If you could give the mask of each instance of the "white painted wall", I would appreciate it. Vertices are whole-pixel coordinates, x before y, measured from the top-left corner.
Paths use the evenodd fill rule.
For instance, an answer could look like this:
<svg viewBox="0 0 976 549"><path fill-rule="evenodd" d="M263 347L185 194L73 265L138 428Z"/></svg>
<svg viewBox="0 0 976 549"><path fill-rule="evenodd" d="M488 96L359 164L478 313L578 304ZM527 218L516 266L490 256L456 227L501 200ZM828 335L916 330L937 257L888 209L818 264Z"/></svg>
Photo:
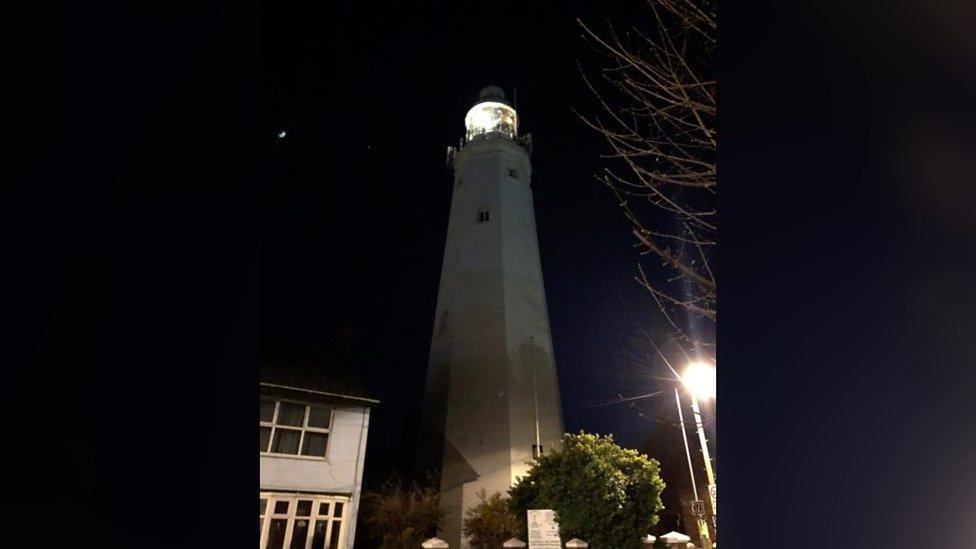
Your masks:
<svg viewBox="0 0 976 549"><path fill-rule="evenodd" d="M334 410L333 421L326 460L276 456L260 455L260 487L262 491L278 491L283 492L296 491L323 492L349 495L350 501L345 515L346 525L346 547L353 547L359 503L369 421L369 407L337 406Z"/></svg>

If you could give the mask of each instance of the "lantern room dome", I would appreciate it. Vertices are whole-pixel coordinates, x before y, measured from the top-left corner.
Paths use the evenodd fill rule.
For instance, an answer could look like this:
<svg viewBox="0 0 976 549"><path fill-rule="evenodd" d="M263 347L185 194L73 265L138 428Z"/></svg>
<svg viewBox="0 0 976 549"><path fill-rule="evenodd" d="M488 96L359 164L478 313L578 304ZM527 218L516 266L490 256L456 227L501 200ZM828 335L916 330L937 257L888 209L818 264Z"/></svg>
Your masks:
<svg viewBox="0 0 976 549"><path fill-rule="evenodd" d="M508 104L508 101L506 100L504 90L498 86L490 85L482 89L479 93L479 101L493 101Z"/></svg>

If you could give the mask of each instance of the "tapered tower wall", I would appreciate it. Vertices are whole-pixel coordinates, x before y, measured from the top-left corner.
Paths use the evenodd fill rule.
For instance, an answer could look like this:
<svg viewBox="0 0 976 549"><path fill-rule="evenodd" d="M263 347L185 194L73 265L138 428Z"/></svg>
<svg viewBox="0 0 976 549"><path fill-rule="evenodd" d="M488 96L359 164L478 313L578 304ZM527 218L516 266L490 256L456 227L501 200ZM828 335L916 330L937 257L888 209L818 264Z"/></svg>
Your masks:
<svg viewBox="0 0 976 549"><path fill-rule="evenodd" d="M562 433L562 417L539 252L530 180L531 165L527 149L511 135L499 131L472 136L453 158L454 186L428 369L422 444L428 452L428 463L439 470L443 505L446 515L442 534L452 547L468 547L460 535L463 512L479 503L479 491L505 493L518 476L527 471L537 439L546 451L556 446Z"/></svg>

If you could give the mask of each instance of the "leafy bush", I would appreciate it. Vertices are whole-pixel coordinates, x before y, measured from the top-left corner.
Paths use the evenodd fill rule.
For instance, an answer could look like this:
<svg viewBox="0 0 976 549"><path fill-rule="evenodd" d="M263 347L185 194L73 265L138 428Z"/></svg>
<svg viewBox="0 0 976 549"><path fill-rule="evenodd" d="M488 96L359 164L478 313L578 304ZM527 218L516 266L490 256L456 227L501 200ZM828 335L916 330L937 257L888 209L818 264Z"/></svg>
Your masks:
<svg viewBox="0 0 976 549"><path fill-rule="evenodd" d="M524 525L527 509L554 509L563 539L578 538L585 540L595 549L640 549L642 537L649 533L658 521L657 512L663 508L660 496L665 486L659 474L659 463L634 450L622 448L613 442L612 437L581 433L577 435L564 434L561 448L540 457L525 477L521 477L510 490L510 509Z"/></svg>

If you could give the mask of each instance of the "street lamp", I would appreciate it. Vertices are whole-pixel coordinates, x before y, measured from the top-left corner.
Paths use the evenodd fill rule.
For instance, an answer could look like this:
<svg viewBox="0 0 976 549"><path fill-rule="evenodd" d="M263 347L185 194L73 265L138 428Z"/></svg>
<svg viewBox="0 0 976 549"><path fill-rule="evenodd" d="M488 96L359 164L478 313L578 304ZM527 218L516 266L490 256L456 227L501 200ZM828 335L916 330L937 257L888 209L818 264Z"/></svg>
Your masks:
<svg viewBox="0 0 976 549"><path fill-rule="evenodd" d="M681 381L694 397L707 398L714 398L716 395L716 368L703 362L692 362L686 368L681 377Z"/></svg>
<svg viewBox="0 0 976 549"><path fill-rule="evenodd" d="M708 491L712 510L713 524L717 514L716 497L716 484L702 421L698 398L716 398L716 370L714 366L698 361L688 365L681 376L681 380L692 396L692 408L702 451L708 483Z"/></svg>

